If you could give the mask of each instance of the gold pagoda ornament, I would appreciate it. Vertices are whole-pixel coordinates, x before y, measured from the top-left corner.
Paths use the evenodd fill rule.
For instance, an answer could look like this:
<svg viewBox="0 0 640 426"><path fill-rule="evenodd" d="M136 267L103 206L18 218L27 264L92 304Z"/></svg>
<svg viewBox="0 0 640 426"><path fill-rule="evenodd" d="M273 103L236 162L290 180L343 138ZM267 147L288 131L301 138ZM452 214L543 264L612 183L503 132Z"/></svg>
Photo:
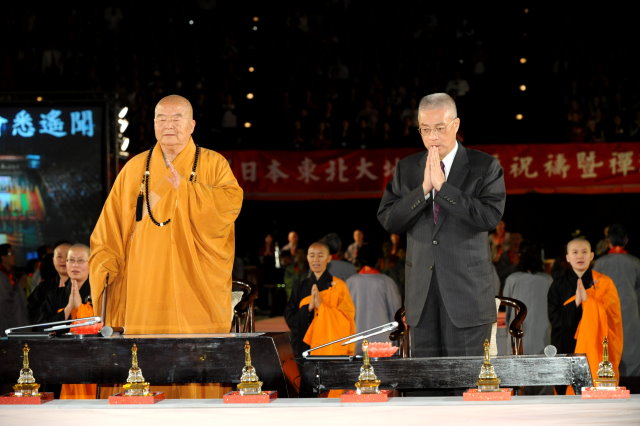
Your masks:
<svg viewBox="0 0 640 426"><path fill-rule="evenodd" d="M483 362L477 383L477 388L471 388L463 393L463 401L496 401L511 400L513 388L499 388L501 381L496 374L490 358L490 348L489 341L485 338L484 345L484 355Z"/></svg>
<svg viewBox="0 0 640 426"><path fill-rule="evenodd" d="M477 381L478 391L481 392L496 392L500 391L500 380L497 376L494 369L493 365L491 363L490 356L489 341L485 338L484 345L484 359L479 376L479 380Z"/></svg>
<svg viewBox="0 0 640 426"><path fill-rule="evenodd" d="M245 364L242 370L241 378L236 391L231 391L223 396L223 403L269 403L277 399L277 391L268 390L264 391L262 389L263 382L259 380L256 370L252 365L250 352L251 350L250 342L246 339L244 346Z"/></svg>
<svg viewBox="0 0 640 426"><path fill-rule="evenodd" d="M370 362L368 351L369 342L365 338L362 345L363 359L363 365L360 370L358 380L355 384L356 388L356 392L358 395L367 394L375 394L379 393L379 386L381 382L375 374L373 367Z"/></svg>
<svg viewBox="0 0 640 426"><path fill-rule="evenodd" d="M109 404L153 404L165 399L164 392L154 392L149 390L149 383L145 381L138 363L137 351L139 350L134 342L131 349L132 359L127 379L127 383L123 385L124 392L109 396Z"/></svg>
<svg viewBox="0 0 640 426"><path fill-rule="evenodd" d="M259 380L255 368L251 365L250 344L248 340L244 344L245 360L245 365L242 370L241 380L238 386L238 390L241 396L248 395L258 395L262 394L262 386L263 382Z"/></svg>
<svg viewBox="0 0 640 426"><path fill-rule="evenodd" d="M608 340L605 335L603 342L603 355L602 360L599 364L599 367L597 371L597 377L594 382L596 388L616 388L616 379L615 374L612 363L609 361L608 348Z"/></svg>
<svg viewBox="0 0 640 426"><path fill-rule="evenodd" d="M132 347L132 364L128 374L127 383L123 386L125 396L146 396L150 395L149 388L149 383L145 381L138 363L137 352L137 345L134 343Z"/></svg>
<svg viewBox="0 0 640 426"><path fill-rule="evenodd" d="M596 374L596 377L593 381L595 386L589 387L582 387L581 399L630 399L630 390L623 386L616 386L616 377L613 365L609 360L608 340L606 335L603 340L603 355Z"/></svg>
<svg viewBox="0 0 640 426"><path fill-rule="evenodd" d="M28 354L30 350L29 346L26 343L23 348L23 366L20 372L17 384L13 386L14 396L19 397L40 396L38 391L40 386L34 379L33 372L29 366L29 361Z"/></svg>

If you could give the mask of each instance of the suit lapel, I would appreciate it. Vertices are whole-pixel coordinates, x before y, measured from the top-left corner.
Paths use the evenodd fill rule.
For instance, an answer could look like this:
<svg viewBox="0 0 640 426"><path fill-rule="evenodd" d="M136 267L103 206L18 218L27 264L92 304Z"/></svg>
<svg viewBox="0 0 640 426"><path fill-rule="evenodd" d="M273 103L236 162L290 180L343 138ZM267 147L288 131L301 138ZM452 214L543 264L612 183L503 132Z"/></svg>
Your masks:
<svg viewBox="0 0 640 426"><path fill-rule="evenodd" d="M468 158L466 149L458 142L458 150L451 167L447 181L451 185L462 190L462 185L469 171L468 164ZM438 232L442 225L446 220L448 216L446 210L442 208L439 210L438 221L434 228L434 235Z"/></svg>
<svg viewBox="0 0 640 426"><path fill-rule="evenodd" d="M461 189L465 179L469 171L468 165L468 161L467 150L460 143L458 149L458 150L452 164L452 168L447 179L448 182L455 187Z"/></svg>

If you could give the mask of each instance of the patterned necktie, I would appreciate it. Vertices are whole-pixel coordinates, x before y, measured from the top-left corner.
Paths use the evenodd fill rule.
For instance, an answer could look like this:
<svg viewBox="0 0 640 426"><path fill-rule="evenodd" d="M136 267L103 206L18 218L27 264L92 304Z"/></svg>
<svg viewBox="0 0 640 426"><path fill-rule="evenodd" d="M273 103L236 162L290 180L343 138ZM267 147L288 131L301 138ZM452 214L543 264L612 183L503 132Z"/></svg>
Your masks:
<svg viewBox="0 0 640 426"><path fill-rule="evenodd" d="M435 201L435 197L438 192L434 187L433 213L434 211L434 223L438 224L437 223L440 206ZM442 170L446 178L445 167L443 161L441 161L440 164Z"/></svg>

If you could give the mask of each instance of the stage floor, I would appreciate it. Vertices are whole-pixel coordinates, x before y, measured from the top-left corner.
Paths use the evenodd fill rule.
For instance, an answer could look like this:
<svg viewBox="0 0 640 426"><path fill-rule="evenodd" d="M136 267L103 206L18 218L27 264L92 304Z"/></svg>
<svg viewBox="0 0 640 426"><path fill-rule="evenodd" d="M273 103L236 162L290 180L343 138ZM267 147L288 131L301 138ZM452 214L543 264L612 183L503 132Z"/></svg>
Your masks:
<svg viewBox="0 0 640 426"><path fill-rule="evenodd" d="M625 400L583 400L578 396L515 396L511 401L491 402L464 402L461 397L422 397L392 398L388 403L341 403L339 399L280 399L268 404L224 404L221 399L209 400L165 400L152 405L137 406L127 405L109 405L107 400L55 400L39 406L0 405L0 425L19 424L25 425L40 424L51 426L89 423L93 426L108 425L177 425L215 424L230 425L234 424L259 426L295 424L316 425L351 425L358 424L373 425L478 424L603 424L640 424L640 395L635 394Z"/></svg>

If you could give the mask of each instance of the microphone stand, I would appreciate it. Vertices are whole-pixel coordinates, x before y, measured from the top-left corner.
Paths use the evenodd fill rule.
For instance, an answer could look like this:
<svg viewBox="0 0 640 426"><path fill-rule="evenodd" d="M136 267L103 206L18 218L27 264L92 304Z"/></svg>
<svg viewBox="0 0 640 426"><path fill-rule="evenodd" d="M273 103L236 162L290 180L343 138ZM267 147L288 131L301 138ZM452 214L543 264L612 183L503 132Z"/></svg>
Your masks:
<svg viewBox="0 0 640 426"><path fill-rule="evenodd" d="M338 360L345 359L352 360L354 356L346 355L342 356L338 355L333 356L329 355L325 356L317 356L309 355L312 351L337 343L344 341L343 346L352 343L359 341L371 336L393 330L398 326L398 322L394 321L389 323L374 327L370 329L351 335L329 342L307 350L302 353L302 357L306 359L323 359L327 360L334 359Z"/></svg>
<svg viewBox="0 0 640 426"><path fill-rule="evenodd" d="M46 323L35 324L11 328L5 330L6 337L49 337L53 335L55 331L60 330L86 326L95 324L101 322L101 316L94 316L90 317L64 320ZM46 327L51 326L53 327L46 328L41 332L17 332L15 331L37 327ZM74 322L82 322L77 324L71 324Z"/></svg>
<svg viewBox="0 0 640 426"><path fill-rule="evenodd" d="M104 325L99 332L100 335L104 337L111 337L115 333L124 334L125 330L124 327L112 327L106 324L106 313L107 305L108 285L109 275L107 274L105 281L104 288L102 294L101 313L104 320Z"/></svg>

